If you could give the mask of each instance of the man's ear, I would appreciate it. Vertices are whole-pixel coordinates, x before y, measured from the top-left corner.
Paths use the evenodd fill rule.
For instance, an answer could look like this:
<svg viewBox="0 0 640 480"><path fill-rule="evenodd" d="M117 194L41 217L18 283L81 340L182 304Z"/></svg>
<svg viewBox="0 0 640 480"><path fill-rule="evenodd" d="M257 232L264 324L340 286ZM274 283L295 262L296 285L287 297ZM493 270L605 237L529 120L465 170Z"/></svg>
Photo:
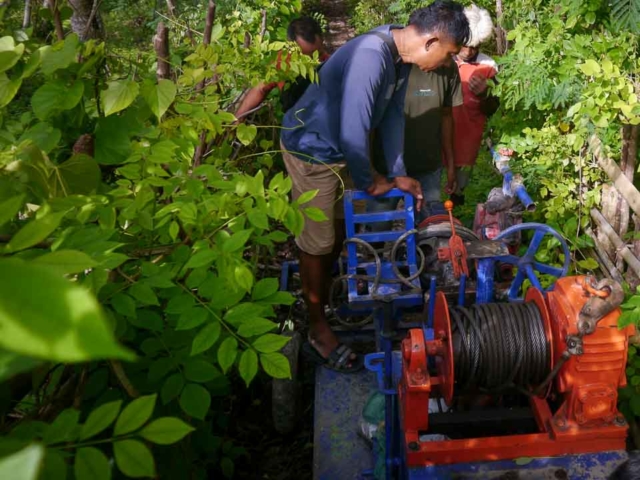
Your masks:
<svg viewBox="0 0 640 480"><path fill-rule="evenodd" d="M432 46L440 40L436 37L430 37L425 43L425 50L428 51L431 47Z"/></svg>

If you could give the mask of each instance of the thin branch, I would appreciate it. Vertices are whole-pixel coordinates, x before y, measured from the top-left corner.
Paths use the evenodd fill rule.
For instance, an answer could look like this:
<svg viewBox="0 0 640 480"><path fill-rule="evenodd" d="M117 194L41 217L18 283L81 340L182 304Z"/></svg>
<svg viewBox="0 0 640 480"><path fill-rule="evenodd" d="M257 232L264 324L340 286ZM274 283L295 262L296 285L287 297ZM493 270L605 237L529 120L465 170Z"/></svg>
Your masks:
<svg viewBox="0 0 640 480"><path fill-rule="evenodd" d="M50 2L50 8L52 13L56 34L57 39L60 41L64 40L64 32L63 28L57 0Z"/></svg>
<svg viewBox="0 0 640 480"><path fill-rule="evenodd" d="M266 33L267 27L267 13L266 9L261 10L262 19L260 35L260 41L262 42Z"/></svg>
<svg viewBox="0 0 640 480"><path fill-rule="evenodd" d="M113 372L117 379L128 395L132 398L136 398L140 396L140 394L135 388L127 376L124 370L120 361L114 360L110 360L109 364Z"/></svg>

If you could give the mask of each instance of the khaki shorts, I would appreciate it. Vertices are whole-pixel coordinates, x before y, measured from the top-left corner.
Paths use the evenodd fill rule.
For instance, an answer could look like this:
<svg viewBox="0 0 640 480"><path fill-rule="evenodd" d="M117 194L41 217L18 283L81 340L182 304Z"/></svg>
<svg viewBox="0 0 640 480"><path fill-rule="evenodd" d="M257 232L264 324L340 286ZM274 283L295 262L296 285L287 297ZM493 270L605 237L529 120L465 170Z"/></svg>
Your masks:
<svg viewBox="0 0 640 480"><path fill-rule="evenodd" d="M302 207L316 207L322 210L329 221L318 222L305 218L305 223L302 233L296 239L296 243L303 252L313 255L323 255L331 253L334 249L335 237L335 219L344 219L343 194L345 189L353 189L353 185L345 163L323 164L307 162L298 158L286 151L285 147L281 144L285 166L292 181L292 200L297 200L302 193L312 190L319 189L318 195Z"/></svg>

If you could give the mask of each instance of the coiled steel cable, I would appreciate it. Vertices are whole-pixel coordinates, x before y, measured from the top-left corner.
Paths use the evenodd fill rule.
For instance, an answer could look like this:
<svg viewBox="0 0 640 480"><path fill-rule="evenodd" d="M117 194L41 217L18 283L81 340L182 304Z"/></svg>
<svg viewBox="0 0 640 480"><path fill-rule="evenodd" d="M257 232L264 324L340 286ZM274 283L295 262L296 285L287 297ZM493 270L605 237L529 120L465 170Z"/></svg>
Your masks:
<svg viewBox="0 0 640 480"><path fill-rule="evenodd" d="M542 316L537 306L531 302L523 304L484 304L467 307L456 306L450 309L450 314L454 343L454 363L456 384L459 391L476 390L494 393L514 389L529 395L537 385L542 383L550 370L550 346L546 337Z"/></svg>
<svg viewBox="0 0 640 480"><path fill-rule="evenodd" d="M370 294L374 299L378 294L378 288L381 283L400 283L408 287L408 291L400 294L421 293L421 288L414 285L411 282L420 276L425 268L426 260L424 254L421 249L415 248L420 260L417 271L412 275L406 277L401 273L397 263L396 256L399 248L408 238L411 235L417 234L418 230L412 229L402 234L393 244L391 248L391 266L396 278L390 279L385 279L381 278L382 272L382 264L380 256L386 249L380 251L375 249L370 243L356 237L345 240L345 244L354 243L363 247L373 255L376 269L374 276L358 274L343 274L335 278L329 288L329 308L334 318L342 325L351 328L358 328L371 322L373 318L372 314L359 321L354 322L343 318L339 315L337 306L334 299L337 289L342 282L348 280L359 280L372 282Z"/></svg>

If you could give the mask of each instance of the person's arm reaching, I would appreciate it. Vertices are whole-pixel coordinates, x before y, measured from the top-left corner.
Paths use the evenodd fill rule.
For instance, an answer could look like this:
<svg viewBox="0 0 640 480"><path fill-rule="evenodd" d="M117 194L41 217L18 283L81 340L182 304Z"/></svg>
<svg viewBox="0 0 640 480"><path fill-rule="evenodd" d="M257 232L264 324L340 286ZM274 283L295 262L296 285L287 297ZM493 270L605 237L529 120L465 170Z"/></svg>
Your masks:
<svg viewBox="0 0 640 480"><path fill-rule="evenodd" d="M277 86L277 83L265 84L261 83L255 87L251 88L246 94L242 100L235 114L238 121L242 121L246 115L257 107L263 102L271 90Z"/></svg>
<svg viewBox="0 0 640 480"><path fill-rule="evenodd" d="M447 182L446 191L449 195L454 192L456 188L456 177L454 159L454 121L451 107L442 107L442 128L441 132L442 142L442 153L447 171Z"/></svg>

